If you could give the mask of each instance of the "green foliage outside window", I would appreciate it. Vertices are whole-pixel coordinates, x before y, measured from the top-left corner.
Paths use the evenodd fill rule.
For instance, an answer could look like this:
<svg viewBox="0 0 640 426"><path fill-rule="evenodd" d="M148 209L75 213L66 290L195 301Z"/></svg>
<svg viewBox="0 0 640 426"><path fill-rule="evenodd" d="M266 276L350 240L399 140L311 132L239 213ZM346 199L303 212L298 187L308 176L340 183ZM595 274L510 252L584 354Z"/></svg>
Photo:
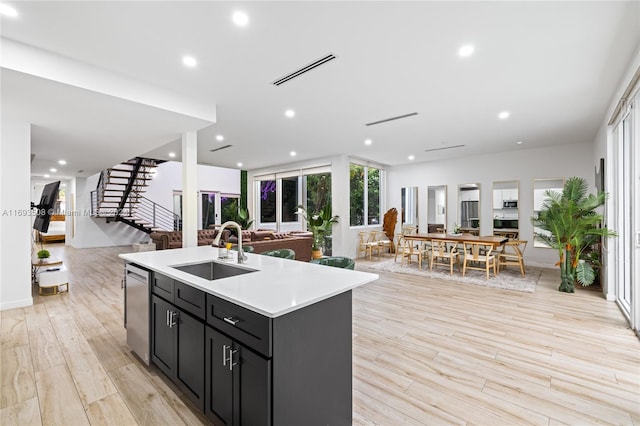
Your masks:
<svg viewBox="0 0 640 426"><path fill-rule="evenodd" d="M355 164L350 164L350 225L355 226L364 225L364 183L365 167Z"/></svg>
<svg viewBox="0 0 640 426"><path fill-rule="evenodd" d="M375 168L362 166L357 164L350 164L350 226L374 225L380 223L380 184L381 174L380 170Z"/></svg>

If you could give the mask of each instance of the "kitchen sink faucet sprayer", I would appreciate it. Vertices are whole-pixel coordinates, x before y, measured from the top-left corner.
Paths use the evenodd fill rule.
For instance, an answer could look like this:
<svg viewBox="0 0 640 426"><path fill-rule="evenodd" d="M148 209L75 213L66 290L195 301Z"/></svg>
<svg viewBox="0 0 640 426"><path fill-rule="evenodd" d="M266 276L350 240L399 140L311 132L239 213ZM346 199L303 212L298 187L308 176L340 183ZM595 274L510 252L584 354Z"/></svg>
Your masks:
<svg viewBox="0 0 640 426"><path fill-rule="evenodd" d="M237 229L238 235L238 263L241 264L248 259L247 258L243 251L242 246L242 230L241 226L237 223L233 221L228 221L223 223L219 229L217 235L212 242L212 246L218 247L220 242L221 237L224 230L227 226L233 226Z"/></svg>

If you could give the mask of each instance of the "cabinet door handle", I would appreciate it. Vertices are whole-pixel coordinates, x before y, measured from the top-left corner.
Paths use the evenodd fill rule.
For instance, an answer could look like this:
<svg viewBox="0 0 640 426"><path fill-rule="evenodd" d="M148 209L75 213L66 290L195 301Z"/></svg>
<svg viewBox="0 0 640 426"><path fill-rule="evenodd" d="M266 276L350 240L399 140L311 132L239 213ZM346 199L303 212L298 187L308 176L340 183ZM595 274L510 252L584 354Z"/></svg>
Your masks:
<svg viewBox="0 0 640 426"><path fill-rule="evenodd" d="M223 320L226 322L235 326L240 320L239 320L235 318L230 316L231 317L223 317Z"/></svg>
<svg viewBox="0 0 640 426"><path fill-rule="evenodd" d="M233 358L237 354L238 350L231 350L231 348L230 347L229 366L229 370L232 371L234 366L238 365L238 362L235 362Z"/></svg>
<svg viewBox="0 0 640 426"><path fill-rule="evenodd" d="M171 311L170 314L169 318L170 320L169 324L169 328L173 328L172 327L177 325L177 323L176 319L177 319L179 315L178 312L175 312Z"/></svg>
<svg viewBox="0 0 640 426"><path fill-rule="evenodd" d="M228 345L223 345L223 366L226 366L228 361L229 363L229 369L232 370L232 366L233 362L232 360L234 351L232 351L232 347ZM227 358L227 350L229 350L229 355Z"/></svg>
<svg viewBox="0 0 640 426"><path fill-rule="evenodd" d="M227 345L223 345L222 348L222 354L223 366L226 366L226 355Z"/></svg>
<svg viewBox="0 0 640 426"><path fill-rule="evenodd" d="M166 326L169 327L169 318L170 312L167 308L166 313Z"/></svg>

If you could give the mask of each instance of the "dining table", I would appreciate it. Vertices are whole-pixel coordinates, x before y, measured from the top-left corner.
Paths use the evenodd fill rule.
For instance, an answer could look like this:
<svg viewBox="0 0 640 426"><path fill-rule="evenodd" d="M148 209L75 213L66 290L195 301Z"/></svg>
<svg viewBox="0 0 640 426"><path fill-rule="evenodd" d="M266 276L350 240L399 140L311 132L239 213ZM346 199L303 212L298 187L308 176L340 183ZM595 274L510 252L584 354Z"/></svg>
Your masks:
<svg viewBox="0 0 640 426"><path fill-rule="evenodd" d="M402 236L406 240L421 242L422 241L443 241L441 240L460 242L458 243L472 242L488 244L492 245L495 250L509 240L506 236L499 235L479 236L468 234L429 233L425 233L423 234L412 234Z"/></svg>

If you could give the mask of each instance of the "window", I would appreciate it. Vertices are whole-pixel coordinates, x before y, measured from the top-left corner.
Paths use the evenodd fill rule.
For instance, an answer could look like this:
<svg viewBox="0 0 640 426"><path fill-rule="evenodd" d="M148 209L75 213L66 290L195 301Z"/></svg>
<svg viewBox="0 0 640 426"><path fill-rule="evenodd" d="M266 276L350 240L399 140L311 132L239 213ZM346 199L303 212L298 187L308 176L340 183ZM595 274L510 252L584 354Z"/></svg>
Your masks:
<svg viewBox="0 0 640 426"><path fill-rule="evenodd" d="M324 208L327 205L331 205L331 173L318 173L316 174L311 174L304 176L304 184L306 196L306 201L305 210L312 212L317 212Z"/></svg>
<svg viewBox="0 0 640 426"><path fill-rule="evenodd" d="M350 226L375 225L380 224L380 192L381 170L377 168L351 163L350 166Z"/></svg>
<svg viewBox="0 0 640 426"><path fill-rule="evenodd" d="M299 203L298 198L298 176L293 177L281 178L282 195L281 208L282 222L298 222L298 218L296 214L296 207Z"/></svg>
<svg viewBox="0 0 640 426"><path fill-rule="evenodd" d="M276 223L276 180L266 180L264 181L260 181L260 223Z"/></svg>
<svg viewBox="0 0 640 426"><path fill-rule="evenodd" d="M319 166L317 167L280 172L272 174L262 175L256 178L254 182L257 220L255 225L259 228L272 229L284 232L302 229L304 225L297 213L297 206L302 205L309 211L316 212L323 208L331 203L331 175L329 166Z"/></svg>
<svg viewBox="0 0 640 426"><path fill-rule="evenodd" d="M237 215L239 206L239 195L229 195L225 194L221 196L220 202L221 206L221 223L236 220Z"/></svg>

